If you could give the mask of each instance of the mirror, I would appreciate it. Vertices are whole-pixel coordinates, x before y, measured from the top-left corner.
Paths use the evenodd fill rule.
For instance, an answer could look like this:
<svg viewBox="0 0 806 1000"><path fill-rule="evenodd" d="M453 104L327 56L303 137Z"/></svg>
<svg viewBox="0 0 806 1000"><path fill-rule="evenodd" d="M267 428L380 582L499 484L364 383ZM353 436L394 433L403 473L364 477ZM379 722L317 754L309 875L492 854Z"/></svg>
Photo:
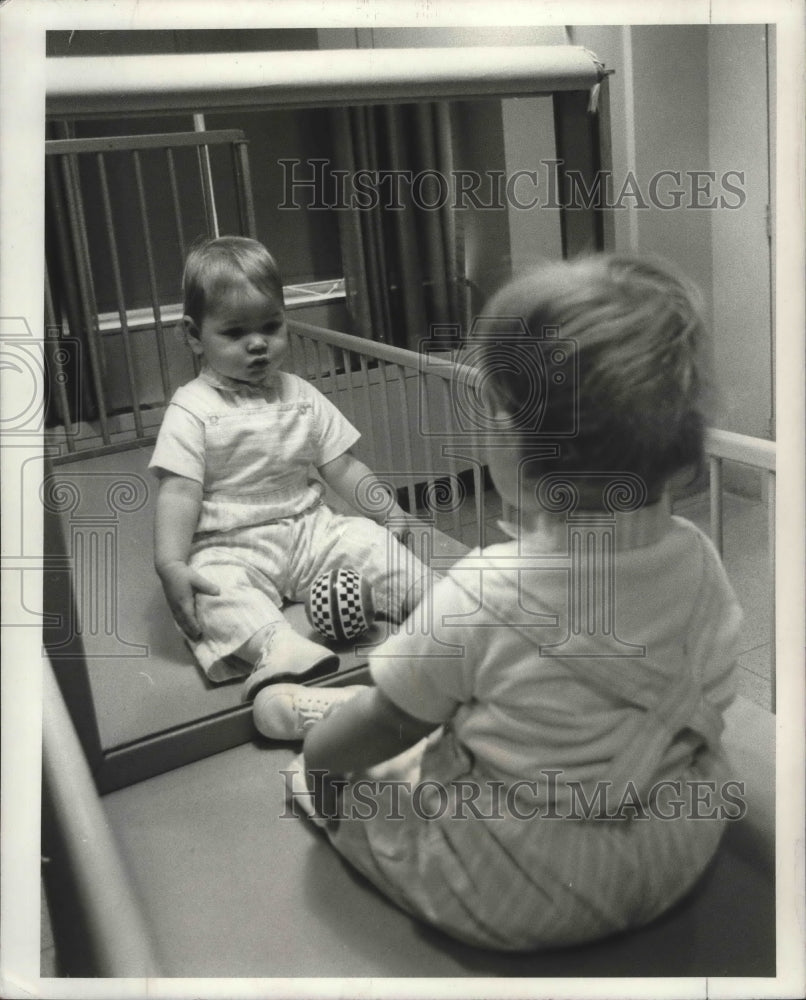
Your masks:
<svg viewBox="0 0 806 1000"><path fill-rule="evenodd" d="M48 553L54 570L45 574L46 646L71 706L81 705L79 725L102 789L110 789L252 737L249 708L241 703L239 683L210 684L197 668L169 614L153 565L152 530L156 482L146 466L165 405L176 388L194 376L193 360L179 331L181 265L186 248L201 234L236 232L255 235L276 255L284 278L290 321L359 336L411 353L444 336L446 356L488 294L521 263L602 245L601 212L564 212L556 199L558 159L592 170L598 162L598 139L584 87L557 96L471 97L444 102L335 106L320 86L318 102L307 96L292 108L249 106L140 113L66 116L67 96L49 122L47 228L48 414L49 467L40 492L48 523ZM445 406L443 388L423 390L414 353L400 364L317 339L298 327L288 365L318 383L362 430L367 463L398 487L403 454L412 464L398 495L412 508L430 481L462 482L474 505L483 503L483 471L445 456L438 441L423 444L422 405L434 418ZM454 507L442 533L459 544L470 520ZM342 671L366 662L366 639L358 649L342 650ZM289 612L298 631L311 630L299 605ZM417 85L433 99L441 92L429 81ZM51 55L60 53L57 32L49 43ZM383 423L394 429L383 447ZM284 52L296 59L321 53ZM306 42L299 31L288 45Z"/></svg>

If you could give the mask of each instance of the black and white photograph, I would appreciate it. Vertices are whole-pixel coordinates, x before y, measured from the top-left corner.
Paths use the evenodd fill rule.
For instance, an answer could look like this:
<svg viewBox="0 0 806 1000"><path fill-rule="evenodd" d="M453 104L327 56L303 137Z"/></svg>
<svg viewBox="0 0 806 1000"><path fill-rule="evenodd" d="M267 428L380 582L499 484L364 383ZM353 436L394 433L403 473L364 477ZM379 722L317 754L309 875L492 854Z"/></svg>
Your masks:
<svg viewBox="0 0 806 1000"><path fill-rule="evenodd" d="M2 997L802 997L804 992L804 685L806 395L804 58L806 7L799 2L382 2L8 0L0 5L0 452L2 459Z"/></svg>

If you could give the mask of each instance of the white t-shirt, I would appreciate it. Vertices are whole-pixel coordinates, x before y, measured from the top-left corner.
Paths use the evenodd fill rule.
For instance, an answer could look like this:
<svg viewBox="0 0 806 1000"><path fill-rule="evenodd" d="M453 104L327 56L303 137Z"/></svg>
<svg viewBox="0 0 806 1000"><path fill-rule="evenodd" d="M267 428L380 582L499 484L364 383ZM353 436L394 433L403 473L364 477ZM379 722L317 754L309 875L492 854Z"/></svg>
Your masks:
<svg viewBox="0 0 806 1000"><path fill-rule="evenodd" d="M571 558L570 521L547 514L534 534L468 554L434 587L430 627L400 630L371 656L372 678L394 703L414 717L436 723L447 722L482 772L507 781L536 778L544 768L561 770L560 781L592 782L607 778L648 780L675 774L703 744L718 747L722 711L735 695L733 669L741 612L718 556L709 540L692 523L671 515L661 504L614 516L611 525L586 530L591 546L586 559Z"/></svg>

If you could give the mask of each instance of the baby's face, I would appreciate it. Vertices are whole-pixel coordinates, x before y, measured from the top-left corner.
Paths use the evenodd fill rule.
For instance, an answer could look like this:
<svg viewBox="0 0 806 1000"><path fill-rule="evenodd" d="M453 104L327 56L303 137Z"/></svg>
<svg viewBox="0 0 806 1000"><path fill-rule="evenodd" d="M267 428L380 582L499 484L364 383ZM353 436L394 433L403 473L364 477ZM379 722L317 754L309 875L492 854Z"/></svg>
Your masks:
<svg viewBox="0 0 806 1000"><path fill-rule="evenodd" d="M245 282L231 288L208 309L199 328L189 329L189 341L194 352L203 357L209 366L220 375L248 383L260 383L279 367L288 350L288 334L282 301L271 295L267 295Z"/></svg>

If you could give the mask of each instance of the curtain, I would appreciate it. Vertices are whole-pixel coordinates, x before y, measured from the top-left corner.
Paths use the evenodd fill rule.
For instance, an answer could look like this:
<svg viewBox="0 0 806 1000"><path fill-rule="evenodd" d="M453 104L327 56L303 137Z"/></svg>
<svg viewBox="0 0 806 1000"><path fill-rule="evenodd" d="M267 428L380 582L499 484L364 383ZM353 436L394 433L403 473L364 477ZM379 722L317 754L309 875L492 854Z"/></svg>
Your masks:
<svg viewBox="0 0 806 1000"><path fill-rule="evenodd" d="M417 351L423 339L437 337L449 343L459 338L464 321L464 263L460 213L453 211L451 128L449 105L439 102L338 108L331 113L336 170L345 178L338 214L348 309L356 335Z"/></svg>

